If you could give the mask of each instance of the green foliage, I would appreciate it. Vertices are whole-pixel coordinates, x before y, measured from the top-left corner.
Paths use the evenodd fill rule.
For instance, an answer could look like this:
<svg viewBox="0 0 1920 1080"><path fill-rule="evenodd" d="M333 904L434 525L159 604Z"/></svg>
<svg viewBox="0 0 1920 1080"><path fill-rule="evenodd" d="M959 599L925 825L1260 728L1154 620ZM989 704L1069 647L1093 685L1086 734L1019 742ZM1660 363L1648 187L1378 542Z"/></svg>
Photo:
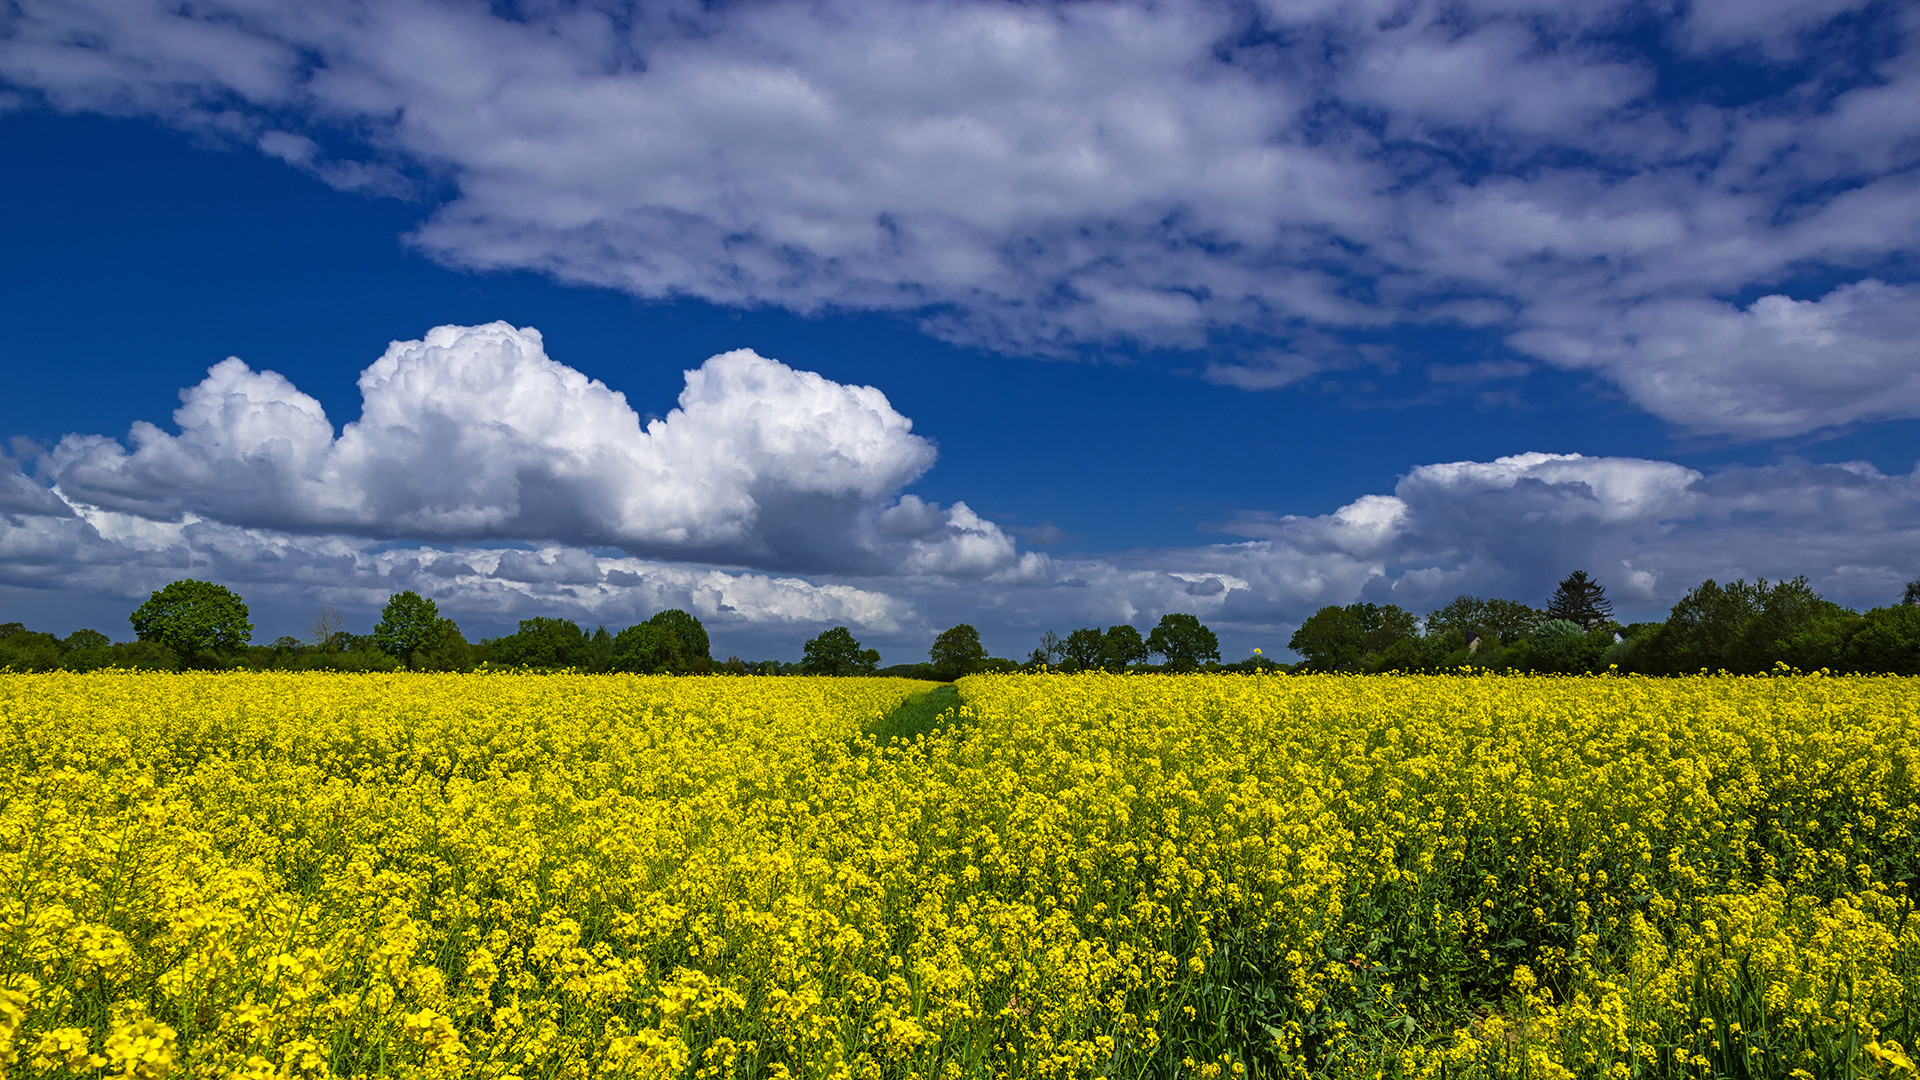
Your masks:
<svg viewBox="0 0 1920 1080"><path fill-rule="evenodd" d="M20 623L9 623L0 627L0 670L19 672L34 672L55 670L60 667L63 653L60 641L52 635L28 630Z"/></svg>
<svg viewBox="0 0 1920 1080"><path fill-rule="evenodd" d="M963 623L949 628L938 635L929 650L929 659L939 681L950 681L978 671L987 656L976 627Z"/></svg>
<svg viewBox="0 0 1920 1080"><path fill-rule="evenodd" d="M1753 674L1768 671L1778 662L1803 670L1843 667L1849 640L1861 629L1860 615L1820 598L1802 577L1776 583L1736 581L1724 587L1710 579L1692 590L1675 605L1665 623L1653 634L1637 641L1631 657L1632 670L1650 674L1681 674L1703 670Z"/></svg>
<svg viewBox="0 0 1920 1080"><path fill-rule="evenodd" d="M711 648L709 636L702 623L693 615L681 609L666 609L650 617L646 623L666 631L677 643L674 662L670 670L674 673L703 673L711 669Z"/></svg>
<svg viewBox="0 0 1920 1080"><path fill-rule="evenodd" d="M1502 599L1484 599L1462 595L1427 617L1427 635L1454 630L1478 636L1499 644L1512 644L1525 636L1546 617L1544 613L1523 603Z"/></svg>
<svg viewBox="0 0 1920 1080"><path fill-rule="evenodd" d="M1612 606L1605 596L1604 589L1583 570L1576 570L1560 582L1546 609L1549 619L1572 621L1584 631L1612 622Z"/></svg>
<svg viewBox="0 0 1920 1080"><path fill-rule="evenodd" d="M452 619L443 617L437 620L426 640L411 656L411 665L415 671L470 671L476 664L473 648Z"/></svg>
<svg viewBox="0 0 1920 1080"><path fill-rule="evenodd" d="M182 666L180 657L173 650L162 644L150 641L115 644L109 666L133 670L156 671L178 671Z"/></svg>
<svg viewBox="0 0 1920 1080"><path fill-rule="evenodd" d="M865 649L846 626L834 626L805 643L800 669L806 675L853 676L873 674L880 659L877 650Z"/></svg>
<svg viewBox="0 0 1920 1080"><path fill-rule="evenodd" d="M1857 630L1844 647L1844 665L1848 670L1920 676L1920 606L1901 604L1890 607L1876 608L1866 613Z"/></svg>
<svg viewBox="0 0 1920 1080"><path fill-rule="evenodd" d="M1289 640L1288 647L1304 658L1310 671L1343 671L1366 670L1374 654L1383 654L1396 643L1417 636L1417 622L1411 614L1398 606L1357 603L1343 607L1331 606L1322 608L1302 623Z"/></svg>
<svg viewBox="0 0 1920 1080"><path fill-rule="evenodd" d="M591 659L587 636L578 625L569 620L547 617L537 617L519 621L516 633L496 639L491 643L494 661L509 666L542 669L584 669Z"/></svg>
<svg viewBox="0 0 1920 1080"><path fill-rule="evenodd" d="M1129 624L1119 624L1108 628L1102 636L1098 661L1102 669L1115 672L1121 671L1129 666L1145 662L1149 654L1146 642L1137 629Z"/></svg>
<svg viewBox="0 0 1920 1080"><path fill-rule="evenodd" d="M1220 657L1217 636L1192 614L1170 613L1163 616L1148 636L1146 643L1148 652L1164 656L1168 670L1184 672L1197 670L1201 664L1210 661L1217 662Z"/></svg>
<svg viewBox="0 0 1920 1080"><path fill-rule="evenodd" d="M247 605L234 592L214 583L182 578L156 591L128 617L139 640L161 644L189 662L201 664L216 661L243 648L250 641L252 630Z"/></svg>
<svg viewBox="0 0 1920 1080"><path fill-rule="evenodd" d="M608 669L623 672L655 674L705 673L711 670L709 638L702 624L691 615L676 608L657 613L644 622L627 628L611 638L607 654ZM590 660L593 649L590 642L587 649Z"/></svg>
<svg viewBox="0 0 1920 1080"><path fill-rule="evenodd" d="M443 633L442 620L435 603L410 589L393 595L386 604L372 633L373 644L383 652L410 665L416 652L425 647Z"/></svg>
<svg viewBox="0 0 1920 1080"><path fill-rule="evenodd" d="M1104 634L1096 628L1081 628L1073 631L1060 643L1061 664L1071 670L1085 670L1099 667Z"/></svg>
<svg viewBox="0 0 1920 1080"><path fill-rule="evenodd" d="M1571 620L1550 619L1538 627L1528 640L1531 646L1527 653L1523 670L1555 674L1576 674L1595 671L1604 668L1603 659L1614 643L1613 630L1603 625L1587 630Z"/></svg>
<svg viewBox="0 0 1920 1080"><path fill-rule="evenodd" d="M68 670L81 671L99 670L113 665L115 656L114 645L105 633L91 629L79 629L61 641L62 656L60 666Z"/></svg>
<svg viewBox="0 0 1920 1080"><path fill-rule="evenodd" d="M612 670L612 657L614 649L614 636L609 634L605 626L601 624L589 638L588 647L589 655L588 670L595 672L604 672Z"/></svg>

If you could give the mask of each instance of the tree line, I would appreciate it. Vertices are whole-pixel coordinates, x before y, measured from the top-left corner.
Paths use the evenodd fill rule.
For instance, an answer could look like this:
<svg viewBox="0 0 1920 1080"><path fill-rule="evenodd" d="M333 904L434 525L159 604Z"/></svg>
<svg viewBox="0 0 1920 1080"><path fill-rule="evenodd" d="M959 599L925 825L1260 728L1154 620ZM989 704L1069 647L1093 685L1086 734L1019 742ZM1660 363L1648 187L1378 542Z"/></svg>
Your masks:
<svg viewBox="0 0 1920 1080"><path fill-rule="evenodd" d="M1920 675L1920 578L1908 584L1899 602L1859 612L1824 599L1801 577L1779 581L1702 582L1673 606L1664 622L1617 623L1603 587L1581 570L1562 580L1544 609L1509 600L1460 596L1421 619L1397 605L1364 603L1323 607L1303 622L1288 643L1302 658L1295 669L1332 672L1452 672L1460 669L1571 674L1617 672L1651 675L1685 675L1702 671L1757 675L1783 665L1797 670Z"/></svg>
<svg viewBox="0 0 1920 1080"><path fill-rule="evenodd" d="M322 608L304 639L285 635L266 645L253 644L249 607L236 592L214 583L183 578L156 591L128 617L136 639L117 643L98 630L82 629L61 638L14 623L0 624L0 671L91 670L113 667L152 670L213 669L366 671L472 671L493 668L689 674L724 669L745 672L748 666L736 658L716 667L711 657L708 632L694 615L672 608L611 634L604 625L589 633L571 620L543 617L521 620L514 633L470 643L453 619L441 615L434 601L410 590L391 595L369 634L351 633L337 609Z"/></svg>
<svg viewBox="0 0 1920 1080"><path fill-rule="evenodd" d="M1449 672L1475 670L1574 674L1610 672L1673 675L1715 670L1753 675L1783 665L1802 671L1920 674L1920 578L1908 584L1900 602L1860 613L1823 599L1801 577L1785 581L1704 582L1687 593L1662 622L1618 623L1601 584L1581 570L1564 578L1542 609L1514 600L1460 596L1422 617L1390 603L1322 607L1301 624L1287 644L1302 660L1287 666L1259 654L1223 665L1216 635L1191 613L1168 613L1144 636L1132 624L1077 628L1063 637L1049 630L1023 661L988 656L975 626L959 623L936 636L925 661L881 668L879 652L863 647L847 626L834 626L806 642L800 661L713 659L708 634L697 616L670 608L615 633L548 616L520 620L514 633L471 642L432 600L410 590L392 594L368 635L350 633L339 611L322 608L304 639L285 635L266 645L254 645L248 607L236 592L214 583L180 579L156 591L128 616L136 639L117 643L100 631L85 628L61 638L14 623L0 624L0 670L245 668L258 670L437 671L520 669L659 674L890 675L946 681L981 671L1156 671Z"/></svg>

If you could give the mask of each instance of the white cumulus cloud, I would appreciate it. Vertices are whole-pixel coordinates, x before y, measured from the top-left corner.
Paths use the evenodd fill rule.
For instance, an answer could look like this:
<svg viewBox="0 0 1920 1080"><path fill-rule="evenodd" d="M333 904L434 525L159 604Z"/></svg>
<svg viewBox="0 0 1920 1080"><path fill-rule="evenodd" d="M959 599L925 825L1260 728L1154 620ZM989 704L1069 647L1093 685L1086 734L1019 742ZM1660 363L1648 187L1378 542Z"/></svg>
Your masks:
<svg viewBox="0 0 1920 1080"><path fill-rule="evenodd" d="M842 385L743 350L720 354L689 372L676 409L644 425L624 395L549 357L538 331L497 323L476 327L438 326L421 340L396 342L361 375L362 415L337 432L317 401L278 375L229 358L183 394L173 435L146 421L134 424L126 445L100 435L67 435L47 456L46 468L62 495L74 502L167 522L189 515L230 525L389 539L546 542L618 548L632 553L770 568L884 569L900 562L928 572L987 573L1014 561L1014 541L961 504L944 510L898 492L932 465L936 451L876 388Z"/></svg>

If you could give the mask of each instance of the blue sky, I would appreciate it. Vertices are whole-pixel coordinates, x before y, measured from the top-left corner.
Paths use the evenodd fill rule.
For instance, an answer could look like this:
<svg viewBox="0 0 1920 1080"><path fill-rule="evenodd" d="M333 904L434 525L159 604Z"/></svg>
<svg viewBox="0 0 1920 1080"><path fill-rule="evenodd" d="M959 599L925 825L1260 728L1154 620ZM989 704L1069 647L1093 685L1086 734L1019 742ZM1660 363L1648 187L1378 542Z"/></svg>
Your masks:
<svg viewBox="0 0 1920 1080"><path fill-rule="evenodd" d="M1909 4L1103 4L451 5L377 4L17 4L0 17L0 353L11 387L0 403L0 606L32 626L125 633L125 611L174 576L212 577L249 598L261 638L300 631L323 604L364 623L400 587L432 595L476 635L543 613L618 627L669 605L701 614L723 655L791 656L819 629L845 623L892 661L916 659L940 627L973 621L996 652L1022 656L1039 633L1193 611L1219 631L1229 657L1279 646L1316 606L1370 599L1425 611L1462 592L1539 601L1566 570L1588 568L1627 615L1656 616L1702 577L1807 575L1834 600L1888 603L1920 569L1920 274L1920 21Z"/></svg>

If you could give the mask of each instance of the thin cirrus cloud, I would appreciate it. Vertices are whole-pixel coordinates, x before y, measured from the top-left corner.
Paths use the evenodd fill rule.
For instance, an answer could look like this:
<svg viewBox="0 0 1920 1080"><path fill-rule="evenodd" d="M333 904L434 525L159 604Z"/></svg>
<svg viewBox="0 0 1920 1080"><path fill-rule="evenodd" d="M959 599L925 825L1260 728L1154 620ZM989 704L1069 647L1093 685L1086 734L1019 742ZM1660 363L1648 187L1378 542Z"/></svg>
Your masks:
<svg viewBox="0 0 1920 1080"><path fill-rule="evenodd" d="M336 433L319 403L277 374L229 357L183 394L175 435L145 421L134 424L126 444L102 435L69 434L45 455L44 470L69 502L161 522L189 516L244 528L356 536L377 540L546 542L621 549L629 554L781 570L887 572L899 568L961 576L993 573L1016 560L1013 539L960 503L946 509L899 492L933 465L935 450L876 388L846 386L743 350L717 355L689 373L676 409L644 425L623 394L549 357L539 331L498 324L436 327L421 340L396 342L361 375L362 415Z"/></svg>
<svg viewBox="0 0 1920 1080"><path fill-rule="evenodd" d="M1598 373L1643 408L1689 432L1756 439L1920 414L1906 358L1886 348L1888 329L1915 319L1920 295L1887 273L1920 243L1920 8L1846 2L1693 3L1677 16L1626 3L1062 4L862 2L655 6L616 17L580 6L534 6L512 21L474 6L407 0L368 6L231 0L193 5L21 1L0 15L0 80L57 108L145 115L249 144L350 191L452 191L411 234L415 245L456 267L530 269L652 297L692 297L722 304L901 311L950 340L1027 354L1122 342L1185 348L1250 333L1271 338L1243 363L1213 361L1206 377L1250 389L1281 389L1320 369L1380 361L1360 348L1375 331L1449 323L1479 328L1523 359ZM1749 101L1663 90L1662 69L1709 83L1727 59L1766 69L1770 89ZM1820 36L1852 19L1878 43L1862 69L1824 62ZM1805 359L1845 376L1806 394ZM1773 314L1812 304L1820 335ZM1806 273L1827 284L1817 296L1792 287Z"/></svg>

